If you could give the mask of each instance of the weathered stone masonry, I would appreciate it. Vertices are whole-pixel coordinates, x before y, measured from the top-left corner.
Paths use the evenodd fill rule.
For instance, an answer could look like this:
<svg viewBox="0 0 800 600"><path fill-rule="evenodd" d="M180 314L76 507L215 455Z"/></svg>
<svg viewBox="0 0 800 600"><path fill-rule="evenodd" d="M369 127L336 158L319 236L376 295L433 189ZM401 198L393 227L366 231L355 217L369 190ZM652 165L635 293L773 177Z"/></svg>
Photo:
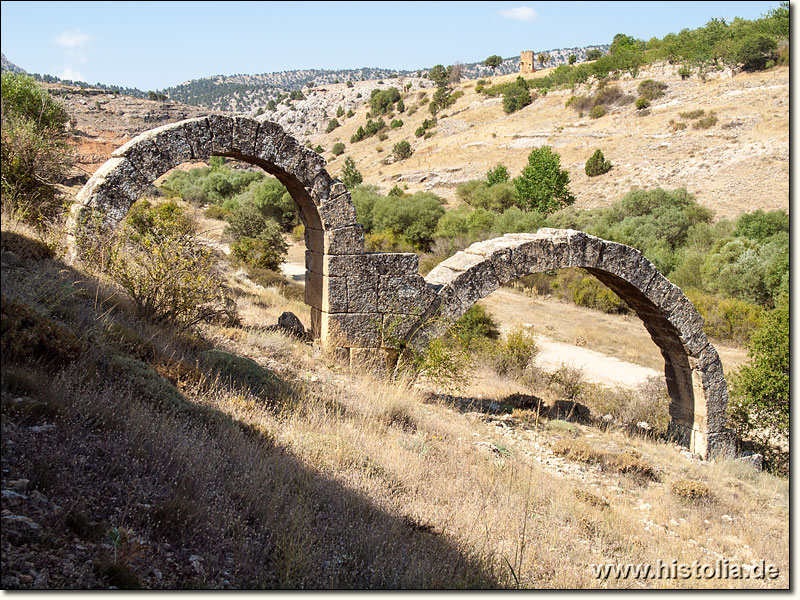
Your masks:
<svg viewBox="0 0 800 600"><path fill-rule="evenodd" d="M182 163L223 155L256 165L280 179L296 202L305 228L306 258L306 303L310 306L312 335L341 359L354 364L377 359L391 363L404 348L422 349L476 302L505 283L529 274L567 267L583 267L612 289L635 310L664 356L674 436L704 458L728 454L733 450L733 436L725 427L727 388L719 357L702 330L702 318L677 287L670 283L637 250L575 231L543 229L534 234L512 234L473 245L437 266L425 279L419 275L416 253L364 253L364 234L347 189L327 174L323 157L303 147L274 123L239 117L212 115L161 127L141 134L117 150L81 190L71 210L71 248L74 256L80 252L82 235L93 229L111 230L123 219L132 204L163 174Z"/></svg>

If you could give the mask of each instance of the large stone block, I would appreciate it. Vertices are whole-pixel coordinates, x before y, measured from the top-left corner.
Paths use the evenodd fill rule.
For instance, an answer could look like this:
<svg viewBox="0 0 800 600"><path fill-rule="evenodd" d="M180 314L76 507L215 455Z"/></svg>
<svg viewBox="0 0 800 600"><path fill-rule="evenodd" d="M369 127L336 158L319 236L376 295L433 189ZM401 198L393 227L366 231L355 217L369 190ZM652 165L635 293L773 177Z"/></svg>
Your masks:
<svg viewBox="0 0 800 600"><path fill-rule="evenodd" d="M254 156L256 137L259 126L258 122L245 117L238 116L234 118L232 138L232 150L236 151L245 156Z"/></svg>
<svg viewBox="0 0 800 600"><path fill-rule="evenodd" d="M162 154L150 135L143 134L133 139L113 153L111 157L118 158L123 157L129 160L132 166L141 173L142 177L150 182L153 182L170 168L168 159Z"/></svg>
<svg viewBox="0 0 800 600"><path fill-rule="evenodd" d="M192 119L182 122L186 137L191 147L193 159L200 160L207 160L212 154L212 140L213 136L206 118L202 118Z"/></svg>
<svg viewBox="0 0 800 600"><path fill-rule="evenodd" d="M311 306L318 308L325 312L348 312L347 282L345 277L328 277L317 274L313 274L307 281L304 292L305 302Z"/></svg>
<svg viewBox="0 0 800 600"><path fill-rule="evenodd" d="M323 313L322 324L322 338L328 346L344 347L381 348L382 334L381 336L382 320L381 314L373 313L364 314L354 313L330 314Z"/></svg>
<svg viewBox="0 0 800 600"><path fill-rule="evenodd" d="M403 314L387 313L382 315L382 333L383 345L386 347L398 348L404 345L404 344L413 333L415 328L419 325L419 318L413 315Z"/></svg>
<svg viewBox="0 0 800 600"><path fill-rule="evenodd" d="M381 277L375 276L367 276L365 277L346 277L347 287L347 312L354 313L378 313L378 284Z"/></svg>
<svg viewBox="0 0 800 600"><path fill-rule="evenodd" d="M436 297L436 293L421 276L397 276L381 276L378 291L378 311L383 312L410 314L420 316L424 314Z"/></svg>
<svg viewBox="0 0 800 600"><path fill-rule="evenodd" d="M490 260L484 259L484 260L458 275L451 284L462 304L468 308L472 306L477 301L487 296L498 288L500 284L494 272L494 269Z"/></svg>
<svg viewBox="0 0 800 600"><path fill-rule="evenodd" d="M416 273L418 269L418 255L410 253L366 253L359 255L326 255L324 259L323 274L333 276L367 277L381 275L400 275L410 273Z"/></svg>
<svg viewBox="0 0 800 600"><path fill-rule="evenodd" d="M254 145L254 154L262 160L270 164L274 164L286 134L282 128L276 123L268 121L259 122L259 126Z"/></svg>
<svg viewBox="0 0 800 600"><path fill-rule="evenodd" d="M155 129L150 132L153 141L161 154L166 160L165 168L162 173L183 163L192 160L194 155L190 144L186 136L184 128L182 123L170 124Z"/></svg>
<svg viewBox="0 0 800 600"><path fill-rule="evenodd" d="M325 229L339 228L353 225L357 223L356 218L356 211L349 194L342 194L319 205L318 211L322 224Z"/></svg>
<svg viewBox="0 0 800 600"><path fill-rule="evenodd" d="M306 250L305 255L305 266L307 270L313 272L313 273L326 274L323 269L325 256L323 253Z"/></svg>
<svg viewBox="0 0 800 600"><path fill-rule="evenodd" d="M326 230L324 234L324 253L332 255L344 255L363 254L364 250L364 243L365 237L362 225L352 225L350 226Z"/></svg>
<svg viewBox="0 0 800 600"><path fill-rule="evenodd" d="M212 153L228 153L232 151L233 139L233 119L230 117L216 114L208 115L209 128L212 134L212 140L211 145L212 149Z"/></svg>

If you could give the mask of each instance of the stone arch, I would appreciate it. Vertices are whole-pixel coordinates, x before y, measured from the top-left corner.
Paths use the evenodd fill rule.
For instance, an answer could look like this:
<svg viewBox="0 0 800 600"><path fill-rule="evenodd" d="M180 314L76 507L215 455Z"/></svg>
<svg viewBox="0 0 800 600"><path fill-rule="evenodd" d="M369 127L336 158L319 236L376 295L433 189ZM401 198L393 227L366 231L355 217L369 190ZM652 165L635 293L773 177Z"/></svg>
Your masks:
<svg viewBox="0 0 800 600"><path fill-rule="evenodd" d="M166 125L140 134L115 151L109 160L100 167L79 193L70 211L69 240L70 254L74 258L79 252L81 234L86 228L112 230L122 221L132 204L163 174L183 163L195 160L207 160L212 156L229 157L255 165L278 178L287 189L297 205L305 230L306 256L306 302L311 308L311 332L316 337L320 336L327 309L323 281L324 256L364 254L364 235L362 227L356 223L356 213L349 193L340 181L332 179L325 169L325 160L315 152L302 147L298 141L273 122L213 114Z"/></svg>
<svg viewBox="0 0 800 600"><path fill-rule="evenodd" d="M703 457L713 457L732 453L734 440L732 432L726 429L727 386L718 354L703 332L703 319L679 288L670 282L638 251L628 246L604 240L578 231L543 228L536 233L510 234L488 241L476 243L437 266L425 277L425 281L436 293L436 298L413 328L408 340L412 347L421 350L433 339L439 336L472 305L504 284L529 274L569 267L583 267L614 291L634 310L661 351L665 361L665 372L670 398L671 431L676 440Z"/></svg>

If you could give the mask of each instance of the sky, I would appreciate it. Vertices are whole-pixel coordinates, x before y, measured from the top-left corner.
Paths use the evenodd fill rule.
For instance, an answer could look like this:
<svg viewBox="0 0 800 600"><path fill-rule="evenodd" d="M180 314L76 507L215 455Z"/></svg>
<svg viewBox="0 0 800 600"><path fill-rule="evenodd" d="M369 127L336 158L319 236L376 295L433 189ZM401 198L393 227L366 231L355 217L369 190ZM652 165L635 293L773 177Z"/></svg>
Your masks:
<svg viewBox="0 0 800 600"><path fill-rule="evenodd" d="M776 1L671 2L193 2L2 2L2 51L8 60L29 72L55 75L63 78L149 90L162 89L189 80L215 75L253 74L298 69L337 69L372 67L413 70L443 64L478 62L495 53L505 58L518 55L521 50L541 51L609 43L617 32L645 40L704 25L711 17L756 19L780 4Z"/></svg>

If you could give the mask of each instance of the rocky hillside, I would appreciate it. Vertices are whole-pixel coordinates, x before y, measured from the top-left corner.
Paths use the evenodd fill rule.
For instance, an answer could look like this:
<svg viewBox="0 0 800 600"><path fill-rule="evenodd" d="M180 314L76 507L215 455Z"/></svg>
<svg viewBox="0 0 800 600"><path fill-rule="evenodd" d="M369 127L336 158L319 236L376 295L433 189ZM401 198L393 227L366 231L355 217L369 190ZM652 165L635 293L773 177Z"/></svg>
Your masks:
<svg viewBox="0 0 800 600"><path fill-rule="evenodd" d="M312 146L322 145L332 174L339 175L345 156L352 156L367 182L387 191L396 184L411 190L430 190L454 202L457 183L481 177L499 162L505 164L513 177L520 173L531 149L548 144L561 154L562 166L568 168L578 207L607 206L634 187L686 188L719 216L730 216L756 209L789 209L789 68L783 67L752 74L723 71L709 75L705 82L695 75L684 81L677 73L678 67L664 64L609 84L620 87L623 104L610 106L607 115L596 119L565 106L574 91L554 90L509 116L503 111L502 98L489 98L475 91L475 81L464 81L456 87L465 94L439 116L431 138L415 137L415 132L425 119L432 119L427 105L432 91L413 89L403 97L407 111L384 119L388 124L394 117L403 120L403 127L385 129L386 140L374 136L351 145L350 138L367 120L368 106L362 106L351 119L339 119L343 125L329 133L306 135ZM666 83L665 96L653 101L650 109L638 111L633 103L639 84L648 77ZM585 162L599 147L614 166L607 174L590 178L584 172ZM392 157L392 146L403 139L410 143L415 153L399 163ZM345 153L336 158L329 152L336 141L345 143ZM695 111L701 111L714 124L701 129ZM493 78L492 84L513 80L517 74ZM592 90L576 89L574 95L588 95L597 90L596 84ZM548 74L548 68L530 77Z"/></svg>
<svg viewBox="0 0 800 600"><path fill-rule="evenodd" d="M349 81L360 82L423 76L427 74L428 68L409 71L366 67L358 69L328 70L313 69L285 71L252 75L215 76L189 81L163 91L173 100L217 110L227 110L239 112L250 112L265 108L270 100L277 101L280 96L288 95L291 91L302 90L308 87L324 87ZM472 79L495 74L500 75L518 73L520 60L518 55L505 59L497 68L495 73L480 62L461 64L463 76ZM606 52L608 45L597 45L584 47L544 51L549 57L547 67L555 67L567 63L570 55L574 53L579 61L585 60L587 50L596 48Z"/></svg>
<svg viewBox="0 0 800 600"><path fill-rule="evenodd" d="M7 59L4 53L0 53L0 66L3 71L7 70L12 72L21 73L26 73L26 71L13 63Z"/></svg>

